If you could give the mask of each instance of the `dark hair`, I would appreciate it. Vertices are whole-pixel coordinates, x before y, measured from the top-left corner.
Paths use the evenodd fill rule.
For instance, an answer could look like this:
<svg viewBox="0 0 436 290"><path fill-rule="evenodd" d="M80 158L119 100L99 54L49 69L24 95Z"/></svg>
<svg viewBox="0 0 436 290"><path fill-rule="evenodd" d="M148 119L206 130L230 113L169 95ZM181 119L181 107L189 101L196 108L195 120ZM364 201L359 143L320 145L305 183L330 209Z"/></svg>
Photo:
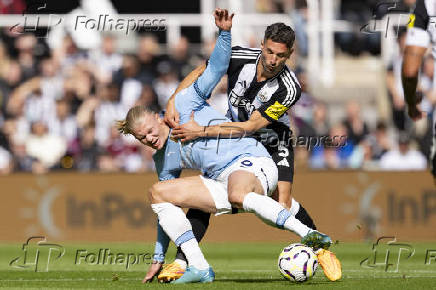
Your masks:
<svg viewBox="0 0 436 290"><path fill-rule="evenodd" d="M264 40L266 43L266 40L270 39L275 42L284 43L290 49L291 49L294 43L295 39L295 33L293 29L289 26L283 23L275 23L268 26L265 31Z"/></svg>
<svg viewBox="0 0 436 290"><path fill-rule="evenodd" d="M387 126L385 122L383 121L377 121L376 125L376 129L378 130L385 131L387 128Z"/></svg>

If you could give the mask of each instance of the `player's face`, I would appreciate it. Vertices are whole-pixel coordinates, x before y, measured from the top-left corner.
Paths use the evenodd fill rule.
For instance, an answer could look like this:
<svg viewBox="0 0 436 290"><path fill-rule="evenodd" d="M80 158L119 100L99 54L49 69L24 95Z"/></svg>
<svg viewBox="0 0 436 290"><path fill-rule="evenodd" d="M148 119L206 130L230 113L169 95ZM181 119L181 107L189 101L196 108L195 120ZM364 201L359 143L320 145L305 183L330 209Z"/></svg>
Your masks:
<svg viewBox="0 0 436 290"><path fill-rule="evenodd" d="M138 120L134 130L134 137L143 144L157 150L162 148L165 142L163 140L160 128L161 127L161 123L158 118L155 114L145 114L142 118Z"/></svg>
<svg viewBox="0 0 436 290"><path fill-rule="evenodd" d="M266 39L268 40L262 42L261 47L262 50L261 61L263 68L266 72L270 74L274 74L280 72L283 68L287 59L291 56L292 50L287 47L286 44L272 41L271 39Z"/></svg>

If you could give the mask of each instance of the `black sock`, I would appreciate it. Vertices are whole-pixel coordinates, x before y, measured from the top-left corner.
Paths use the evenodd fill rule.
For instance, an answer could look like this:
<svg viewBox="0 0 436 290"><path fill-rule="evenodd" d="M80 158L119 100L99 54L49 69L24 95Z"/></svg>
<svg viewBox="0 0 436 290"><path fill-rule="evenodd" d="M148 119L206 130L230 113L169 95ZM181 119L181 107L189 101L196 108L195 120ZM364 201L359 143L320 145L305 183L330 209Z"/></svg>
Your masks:
<svg viewBox="0 0 436 290"><path fill-rule="evenodd" d="M299 210L295 216L295 218L308 227L314 230L316 230L316 227L312 219L308 213L302 205L300 204Z"/></svg>
<svg viewBox="0 0 436 290"><path fill-rule="evenodd" d="M189 209L186 215L192 227L193 233L197 241L200 242L204 236L209 225L210 213L206 213L202 211L195 209ZM174 258L186 261L188 261L187 260L183 252L182 252L180 247L178 247L176 257Z"/></svg>

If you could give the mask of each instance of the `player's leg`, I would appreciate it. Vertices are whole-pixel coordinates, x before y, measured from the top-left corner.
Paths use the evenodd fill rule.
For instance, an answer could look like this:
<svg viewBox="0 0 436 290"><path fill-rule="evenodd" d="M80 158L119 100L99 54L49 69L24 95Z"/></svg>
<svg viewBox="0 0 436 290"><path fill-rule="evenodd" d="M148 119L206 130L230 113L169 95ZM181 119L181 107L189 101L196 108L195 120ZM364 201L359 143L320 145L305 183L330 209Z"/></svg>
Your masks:
<svg viewBox="0 0 436 290"><path fill-rule="evenodd" d="M253 173L240 170L238 170L229 175L228 186L229 200L234 207L238 208L242 208L246 211L255 213L259 217L268 224L278 227L283 227L285 222L289 220L287 227L288 228L300 236L305 236L310 232L310 228L300 223L300 222L290 215L289 211L271 198L265 195L262 186L260 182Z"/></svg>
<svg viewBox="0 0 436 290"><path fill-rule="evenodd" d="M158 281L172 281L177 279L181 277L184 273L188 265L186 257L180 247L178 247L175 259L172 263L166 265L158 275ZM189 209L186 216L190 223L195 237L198 242L200 242L204 236L209 225L210 214L197 209Z"/></svg>
<svg viewBox="0 0 436 290"><path fill-rule="evenodd" d="M288 208L292 216L293 216L298 220L310 228L316 231L316 227L311 217L303 206L297 201L292 197L292 182L286 181L281 181L280 170L279 168L279 179L277 187L277 201L285 207Z"/></svg>
<svg viewBox="0 0 436 290"><path fill-rule="evenodd" d="M293 217L287 209L271 198L264 194L270 194L274 191L277 184L277 169L271 158L243 158L235 163L228 169L228 184L227 188L230 202L233 207L242 208L246 211L254 213L266 223L275 227L292 231L301 237L306 237L309 235L316 235L318 238L313 246L315 247L329 247L331 243L331 239L327 236L314 231Z"/></svg>
<svg viewBox="0 0 436 290"><path fill-rule="evenodd" d="M292 142L290 142L289 147L282 143L278 146L268 148L273 160L276 164L278 171L277 201L290 210L291 215L310 228L316 230L316 227L312 219L304 207L291 196L294 173L294 151L292 146Z"/></svg>
<svg viewBox="0 0 436 290"><path fill-rule="evenodd" d="M231 205L228 200L227 189L226 182L221 182L214 180L202 177L200 177L203 183L207 188L208 192L212 197L214 201L215 205L214 205L217 214L231 213L232 209ZM191 218L191 223L193 227L194 234L198 242L203 237L208 225L209 221L209 213L206 217L206 214L198 211L196 212L190 210L187 215ZM179 256L174 262L168 265L163 269L161 273L158 277L159 280L174 280L180 277L183 273L186 262ZM197 232L195 232L195 225Z"/></svg>
<svg viewBox="0 0 436 290"><path fill-rule="evenodd" d="M219 214L224 213L228 213L232 211L231 205L228 201L226 188L223 184L213 180L197 176L174 180L161 182L153 186L150 191L150 198L152 203L159 202L159 204L168 203L184 207L196 208L213 213L218 212ZM191 274L200 268L193 264L192 265L192 260L182 246L181 247L187 258L189 266L183 275L176 283L184 283L189 282L192 277L198 277L198 274ZM159 223L165 228L159 215ZM166 279L166 281L176 279L174 277L170 279ZM179 214L177 218L182 218ZM213 276L213 272L208 274ZM173 194L168 194L169 192Z"/></svg>
<svg viewBox="0 0 436 290"><path fill-rule="evenodd" d="M158 215L159 223L174 243L182 249L186 256L189 264L191 268L189 272L184 274L190 279L194 279L185 282L204 281L213 281L214 277L213 273L202 253L192 231L192 228L183 211L177 206L198 208L206 211L215 212L214 201L208 192L207 188L198 176L160 182L152 186L149 194L153 211Z"/></svg>
<svg viewBox="0 0 436 290"><path fill-rule="evenodd" d="M293 198L291 196L294 172L294 152L291 143L290 146L279 146L277 151L273 148L269 148L271 154L278 168L278 177L277 200L283 205L290 208L290 214L305 225L316 231L316 227L311 217L302 205ZM325 274L330 280L335 281L341 277L341 269L340 262L332 252L324 249L320 249L316 251L320 265L323 269ZM303 238L302 242L309 245L315 243L319 236L315 233Z"/></svg>
<svg viewBox="0 0 436 290"><path fill-rule="evenodd" d="M201 241L205 234L209 225L210 213L204 212L200 210L196 209L189 209L186 215L192 227L193 232L196 239L199 243ZM186 258L180 248L177 248L177 254L176 252L175 262L183 269L185 269L187 264Z"/></svg>
<svg viewBox="0 0 436 290"><path fill-rule="evenodd" d="M151 203L169 203L182 208L194 208L210 213L215 213L216 209L214 201L203 181L200 176L195 176L191 177L187 177L158 182L151 187L149 193Z"/></svg>

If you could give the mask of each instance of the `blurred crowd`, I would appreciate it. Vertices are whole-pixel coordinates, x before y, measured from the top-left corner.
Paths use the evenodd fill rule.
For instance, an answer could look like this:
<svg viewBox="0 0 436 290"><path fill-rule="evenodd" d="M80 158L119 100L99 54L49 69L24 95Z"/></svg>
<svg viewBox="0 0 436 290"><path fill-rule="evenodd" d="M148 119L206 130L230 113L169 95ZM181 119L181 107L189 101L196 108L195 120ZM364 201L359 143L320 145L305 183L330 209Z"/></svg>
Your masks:
<svg viewBox="0 0 436 290"><path fill-rule="evenodd" d="M187 39L183 37L168 55L158 55L159 46L154 36L150 35L141 36L135 54L119 54L115 48L115 39L109 35L104 37L100 48L95 51L84 51L78 48L71 37L67 35L59 48L50 50L43 40L31 34L10 35L8 30L4 28L0 45L0 168L1 172L30 172L43 173L49 170L64 169L115 171L122 170L130 172L149 170L153 168L152 151L131 138L119 135L114 125L116 121L124 118L129 108L135 105L147 106L152 110L158 112L162 109L182 78L199 64L200 57L192 57L189 53L189 45Z"/></svg>
<svg viewBox="0 0 436 290"><path fill-rule="evenodd" d="M189 40L185 37L163 54L154 34L140 34L133 54L121 53L116 49L116 39L110 35L104 35L100 47L95 50L81 50L70 35L66 35L59 47L50 49L43 38L37 38L32 34L15 34L3 27L0 34L0 173L23 172L42 173L58 170L65 170L113 172L117 171L140 172L154 169L152 158L153 150L142 145L131 137L119 135L114 122L124 118L129 108L135 105L144 105L156 112L161 111L181 80L193 69L208 57L214 43L204 43L203 53L192 53ZM345 136L348 141L340 146L326 146L322 144L309 148L302 146L295 149L296 168L333 169L357 168L394 170L425 169L430 149L431 124L416 125L409 120L405 111L400 79L401 51L404 46L404 30L398 39L399 49L386 70L386 82L392 110L392 120L377 121L375 128L370 127L361 115L359 102L351 101L344 105L347 117L341 122L334 124L330 122L327 103L312 95L304 68L296 68L297 76L302 86L302 97L289 112L295 136ZM304 58L307 53L304 31L307 14L305 1L256 1L256 12L281 12L290 14L296 22L298 57ZM429 56L424 64L420 87L424 96L424 103L430 119L433 105L432 97L433 59ZM362 5L373 5L372 1L348 1L342 1L340 17L354 22L352 14L362 17L359 13ZM227 111L226 78L222 79L210 100L211 104L223 113ZM353 35L338 36L338 47L347 53L356 54L349 46L354 44ZM380 44L366 38L366 48L369 53L377 53ZM292 4L292 11L284 4Z"/></svg>
<svg viewBox="0 0 436 290"><path fill-rule="evenodd" d="M402 104L403 119L410 125L406 128L397 128L393 120L379 120L372 129L362 116L360 103L356 100L351 100L344 104L345 118L339 122L331 124L328 109L328 104L313 96L307 86L306 77L304 70L297 70L297 76L302 86L302 96L295 106L291 109L290 116L292 121L294 133L298 136L315 136L320 140L327 135L332 140L341 140L337 137L345 137L347 142L321 142L311 147L295 146L295 158L297 168L326 169L354 169L377 170L423 170L427 168L427 156L431 143L428 138L431 134L431 119L425 120L425 127L423 135L417 135L415 126L404 111L404 100Z"/></svg>

